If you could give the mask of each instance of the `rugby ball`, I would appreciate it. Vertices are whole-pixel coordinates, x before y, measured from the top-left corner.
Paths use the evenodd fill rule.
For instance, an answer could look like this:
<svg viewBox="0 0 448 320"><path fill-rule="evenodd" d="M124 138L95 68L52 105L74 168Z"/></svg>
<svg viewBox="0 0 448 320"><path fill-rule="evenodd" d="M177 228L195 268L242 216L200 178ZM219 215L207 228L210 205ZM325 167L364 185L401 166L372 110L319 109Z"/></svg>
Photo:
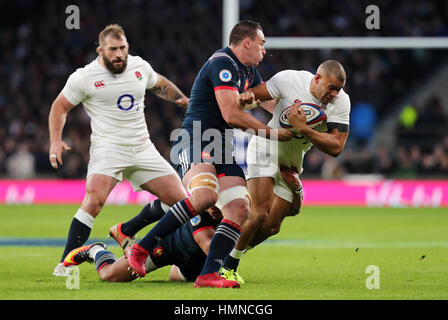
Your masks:
<svg viewBox="0 0 448 320"><path fill-rule="evenodd" d="M315 127L327 119L326 115L323 109L319 106L315 104L311 103L302 103L300 106L305 113L306 117L307 125L313 128ZM284 109L280 115L279 120L280 126L284 128L292 128L286 116L289 109L289 107Z"/></svg>

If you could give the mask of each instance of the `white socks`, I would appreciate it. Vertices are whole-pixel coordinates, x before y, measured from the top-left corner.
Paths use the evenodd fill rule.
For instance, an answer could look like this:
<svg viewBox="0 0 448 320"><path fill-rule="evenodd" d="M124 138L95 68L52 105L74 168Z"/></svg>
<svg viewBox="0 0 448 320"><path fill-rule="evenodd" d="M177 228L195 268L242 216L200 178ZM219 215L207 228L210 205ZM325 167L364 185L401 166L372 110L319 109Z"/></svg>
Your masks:
<svg viewBox="0 0 448 320"><path fill-rule="evenodd" d="M234 250L233 248L229 255L235 259L236 259L240 260L246 251L246 249L245 249L241 251L234 248Z"/></svg>
<svg viewBox="0 0 448 320"><path fill-rule="evenodd" d="M75 218L82 223L92 229L95 218L91 215L80 208L76 213L74 216L74 218Z"/></svg>
<svg viewBox="0 0 448 320"><path fill-rule="evenodd" d="M99 245L97 245L93 246L89 251L89 254L90 258L95 259L97 253L101 251L106 250L103 246Z"/></svg>

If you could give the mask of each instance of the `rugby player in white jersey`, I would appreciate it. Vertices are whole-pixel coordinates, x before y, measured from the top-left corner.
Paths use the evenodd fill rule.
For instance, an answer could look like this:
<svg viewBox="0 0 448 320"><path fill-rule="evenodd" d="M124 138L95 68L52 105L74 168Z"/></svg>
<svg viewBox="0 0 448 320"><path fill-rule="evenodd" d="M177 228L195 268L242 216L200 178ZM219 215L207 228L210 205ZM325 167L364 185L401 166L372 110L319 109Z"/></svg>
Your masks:
<svg viewBox="0 0 448 320"><path fill-rule="evenodd" d="M327 60L318 67L316 74L305 71L287 70L279 72L268 81L240 95L242 107L251 104L256 100L266 101L265 107L274 115L268 125L273 128L280 128L279 116L287 108L286 115L289 122L298 133L293 140L281 142L274 142L256 136L252 137L247 150L248 175L248 189L252 199L252 203L249 217L243 227L243 231L235 247L226 260L220 274L229 280L244 282L240 275L236 271L240 260L247 248L251 248L273 235L279 232L282 221L287 216L294 215L299 212L302 200L302 188L299 176L303 169L302 164L305 153L314 145L320 150L336 158L343 150L348 136L350 105L349 95L343 90L346 80L346 74L342 65L334 60ZM306 124L306 116L300 108L300 103L312 103L322 107L327 117L326 122L313 129ZM270 159L275 161L261 161L260 159L267 160L266 151L270 152Z"/></svg>
<svg viewBox="0 0 448 320"><path fill-rule="evenodd" d="M154 71L148 62L139 57L128 54L129 45L122 27L118 25L108 25L99 35L98 58L71 74L65 86L52 105L49 117L50 146L49 157L51 165L55 168L63 164L62 151L71 149L62 139L62 133L66 120L67 113L81 102L91 120L92 129L90 155L86 183L86 192L81 206L74 216L69 231L65 249L60 262L52 273L56 276L67 276L69 271L62 263L69 252L83 244L88 238L95 219L101 210L109 194L117 183L124 179L129 180L135 191L146 190L156 195L166 209L185 198L187 194L177 174L170 164L161 156L149 138L144 112L145 108L144 101L147 88L161 98L174 103L181 107L187 107L189 99L170 81Z"/></svg>

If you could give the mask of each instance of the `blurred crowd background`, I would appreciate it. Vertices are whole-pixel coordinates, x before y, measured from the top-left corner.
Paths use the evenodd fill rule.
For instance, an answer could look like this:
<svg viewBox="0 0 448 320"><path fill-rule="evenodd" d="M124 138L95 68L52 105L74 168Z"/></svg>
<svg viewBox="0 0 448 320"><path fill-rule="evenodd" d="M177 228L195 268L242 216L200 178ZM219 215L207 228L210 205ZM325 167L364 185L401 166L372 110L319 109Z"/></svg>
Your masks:
<svg viewBox="0 0 448 320"><path fill-rule="evenodd" d="M6 1L0 0L0 177L18 179L56 177L70 179L85 178L88 157L90 131L89 120L81 105L69 112L63 136L73 150L64 154L64 166L56 172L48 163L48 115L52 103L73 71L96 58L95 48L98 34L107 24L118 23L124 27L130 46L130 54L140 56L147 60L158 73L165 75L188 95L196 75L202 65L211 54L222 46L222 0L183 1L179 0L158 0L48 1L28 0ZM338 158L332 158L314 149L307 154L304 165L304 177L336 179L355 174L373 174L391 178L448 178L448 104L442 80L448 63L448 49L377 50L269 50L259 68L265 81L283 69L302 69L314 72L321 61L329 58L338 60L345 66L348 78L345 90L350 94L352 103L350 136L346 149ZM278 0L272 1L240 0L240 19L251 19L261 23L266 36L407 36L448 37L448 2L444 0L436 1L370 1ZM185 110L165 102L148 92L146 99L146 115L151 138L160 152L168 159L171 147L170 132L181 125ZM375 3L380 9L380 30L367 30L365 26L365 7ZM64 26L67 15L64 8L75 3L80 9L80 29L69 30ZM263 111L254 111L255 115L266 122L271 116Z"/></svg>

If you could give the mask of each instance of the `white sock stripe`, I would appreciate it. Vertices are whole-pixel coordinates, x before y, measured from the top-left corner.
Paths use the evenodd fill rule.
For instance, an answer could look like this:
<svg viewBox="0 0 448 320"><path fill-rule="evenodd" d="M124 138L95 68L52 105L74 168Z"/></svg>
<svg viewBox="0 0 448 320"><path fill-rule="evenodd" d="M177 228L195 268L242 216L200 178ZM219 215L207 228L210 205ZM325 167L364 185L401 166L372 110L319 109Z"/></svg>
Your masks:
<svg viewBox="0 0 448 320"><path fill-rule="evenodd" d="M173 207L171 211L172 213L175 217L176 217L179 222L179 223L183 224L184 223L182 219L181 220L181 216L180 218L178 214L174 209Z"/></svg>
<svg viewBox="0 0 448 320"><path fill-rule="evenodd" d="M176 217L181 224L183 224L189 219L187 219L183 216L182 211L181 213L175 204L171 209L172 212Z"/></svg>
<svg viewBox="0 0 448 320"><path fill-rule="evenodd" d="M230 239L236 243L238 241L238 237L235 237L235 236L221 230L217 230L215 234L221 234L225 236Z"/></svg>
<svg viewBox="0 0 448 320"><path fill-rule="evenodd" d="M185 222L189 220L190 218L189 216L185 211L180 203L175 204L174 206L179 214L181 215Z"/></svg>
<svg viewBox="0 0 448 320"><path fill-rule="evenodd" d="M80 210L79 208L74 216L74 218L75 218L82 223L92 229L95 218L91 215L80 208Z"/></svg>
<svg viewBox="0 0 448 320"><path fill-rule="evenodd" d="M228 232L232 234L238 238L239 238L240 234L240 233L229 227L224 225L219 226Z"/></svg>
<svg viewBox="0 0 448 320"><path fill-rule="evenodd" d="M223 226L219 226L216 231L216 234L220 233L235 241L236 243L238 240L240 235L236 232L232 230L231 230L227 227Z"/></svg>
<svg viewBox="0 0 448 320"><path fill-rule="evenodd" d="M100 258L96 259L95 260L95 264L96 268L97 268L107 260L112 260L116 261L116 258L114 254L110 252L109 252L100 256Z"/></svg>
<svg viewBox="0 0 448 320"><path fill-rule="evenodd" d="M178 203L177 206L178 210L179 208L182 213L183 213L187 220L186 220L187 222L190 218L191 220L190 214L186 212L184 206L183 208L182 204Z"/></svg>

